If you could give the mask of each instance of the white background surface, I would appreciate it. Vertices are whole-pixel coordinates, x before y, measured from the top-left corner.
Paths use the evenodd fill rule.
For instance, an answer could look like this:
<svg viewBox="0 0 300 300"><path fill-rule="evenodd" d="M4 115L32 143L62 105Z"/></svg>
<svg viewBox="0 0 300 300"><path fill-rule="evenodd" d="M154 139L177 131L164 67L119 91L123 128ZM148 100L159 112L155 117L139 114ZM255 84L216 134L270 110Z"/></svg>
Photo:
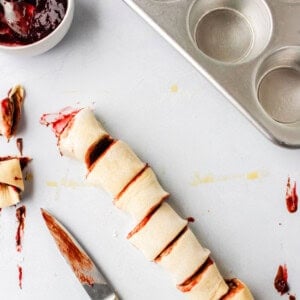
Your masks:
<svg viewBox="0 0 300 300"><path fill-rule="evenodd" d="M39 125L39 118L43 112L55 111L65 106L77 104L94 107L97 115L112 135L128 142L137 153L154 168L162 184L172 195L170 201L184 217L193 216L197 221L191 225L202 243L210 249L224 276L237 276L247 283L258 300L287 299L278 295L272 284L279 264L288 264L290 289L300 296L300 243L300 212L290 215L285 208L285 186L289 175L300 183L300 151L280 148L267 140L205 79L198 73L152 29L120 0L77 0L74 23L68 35L55 49L39 57L23 59L0 54L1 86L1 97L5 97L7 90L18 82L25 86L27 94L22 125L18 135L24 138L24 154L33 158L30 168L34 180L29 184L23 204L27 206L27 213L23 253L17 254L15 248L15 236L16 224L14 207L2 211L0 218L0 299L89 299L60 255L41 218L39 208L43 207L49 210L70 229L102 269L121 297L128 300L153 299L185 299L174 286L167 274L157 266L146 261L142 255L126 241L125 237L134 225L130 218L114 208L109 197L104 192L84 185L84 167L78 163L59 156L53 133ZM2 137L0 144L0 155L17 154L14 139L8 145ZM24 269L23 290L18 289L17 270L18 262ZM259 179L247 181L247 173L257 172ZM203 183L208 175L211 183Z"/></svg>

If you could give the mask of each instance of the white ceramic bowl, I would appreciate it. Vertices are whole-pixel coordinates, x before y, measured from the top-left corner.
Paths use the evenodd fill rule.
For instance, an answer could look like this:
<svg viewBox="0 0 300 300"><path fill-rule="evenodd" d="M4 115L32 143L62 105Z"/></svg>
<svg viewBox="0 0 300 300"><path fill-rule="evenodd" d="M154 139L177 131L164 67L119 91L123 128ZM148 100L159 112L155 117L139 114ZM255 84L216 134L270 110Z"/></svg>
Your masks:
<svg viewBox="0 0 300 300"><path fill-rule="evenodd" d="M0 45L0 51L15 55L22 56L35 56L44 53L52 48L56 45L61 41L68 31L71 25L73 19L74 13L74 0L68 0L68 5L66 13L62 21L56 29L44 38L34 43L22 46L8 46Z"/></svg>

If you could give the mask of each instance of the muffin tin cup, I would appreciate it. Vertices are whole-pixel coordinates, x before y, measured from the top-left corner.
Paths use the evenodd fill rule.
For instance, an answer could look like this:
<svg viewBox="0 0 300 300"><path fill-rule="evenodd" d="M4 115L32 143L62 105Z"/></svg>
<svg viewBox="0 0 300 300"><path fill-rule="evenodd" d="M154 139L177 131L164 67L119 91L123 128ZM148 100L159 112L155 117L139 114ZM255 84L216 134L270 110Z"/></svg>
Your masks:
<svg viewBox="0 0 300 300"><path fill-rule="evenodd" d="M300 147L300 26L299 18L300 12L300 0L145 0L123 0L136 11L147 21L165 38L198 70L208 78L250 121L268 137L273 141L281 145L292 147Z"/></svg>
<svg viewBox="0 0 300 300"><path fill-rule="evenodd" d="M274 120L283 124L295 124L300 123L300 47L286 47L273 53L263 61L257 73L256 84L257 97L262 107Z"/></svg>
<svg viewBox="0 0 300 300"><path fill-rule="evenodd" d="M193 41L199 49L209 57L216 60L227 63L241 63L252 59L259 55L266 47L270 40L272 27L271 14L266 4L260 0L203 0L199 1L195 1L191 7L188 16L188 24L189 34Z"/></svg>

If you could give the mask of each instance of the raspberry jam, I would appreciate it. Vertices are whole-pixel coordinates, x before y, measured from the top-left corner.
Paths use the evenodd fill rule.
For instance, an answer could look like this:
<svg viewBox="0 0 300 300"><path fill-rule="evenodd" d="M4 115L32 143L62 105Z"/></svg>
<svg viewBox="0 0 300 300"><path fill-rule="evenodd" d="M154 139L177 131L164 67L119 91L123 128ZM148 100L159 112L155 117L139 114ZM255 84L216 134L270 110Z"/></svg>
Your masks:
<svg viewBox="0 0 300 300"><path fill-rule="evenodd" d="M0 44L8 46L28 45L44 38L56 29L62 21L66 13L68 0L12 0L10 1L6 0L6 2L13 2L13 9L16 21L10 27L5 15L5 10L2 4L0 4ZM14 30L14 25L16 25L23 30L21 35L17 30Z"/></svg>

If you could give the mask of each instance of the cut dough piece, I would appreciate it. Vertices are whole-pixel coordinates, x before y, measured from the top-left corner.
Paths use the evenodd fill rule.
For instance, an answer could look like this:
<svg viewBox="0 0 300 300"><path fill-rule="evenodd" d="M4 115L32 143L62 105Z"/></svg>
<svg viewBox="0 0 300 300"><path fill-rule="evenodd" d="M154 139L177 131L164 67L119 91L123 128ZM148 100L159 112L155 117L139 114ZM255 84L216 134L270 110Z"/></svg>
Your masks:
<svg viewBox="0 0 300 300"><path fill-rule="evenodd" d="M16 204L20 202L20 194L18 190L14 187L4 184L0 184L0 208L3 208L11 206Z"/></svg>
<svg viewBox="0 0 300 300"><path fill-rule="evenodd" d="M109 136L100 123L96 119L93 112L90 108L86 108L79 111L73 118L68 125L63 131L59 138L58 145L61 154L85 162L86 154L91 150L90 148L97 145L101 139Z"/></svg>
<svg viewBox="0 0 300 300"><path fill-rule="evenodd" d="M131 181L146 167L146 164L141 161L131 149L127 144L119 140L111 145L106 151L92 166L90 171L87 176L87 181L92 184L101 187L110 194L115 199Z"/></svg>
<svg viewBox="0 0 300 300"><path fill-rule="evenodd" d="M0 161L0 182L1 184L5 184L13 186L21 190L22 191L24 191L24 185L22 172L20 162L21 161L17 158L10 158Z"/></svg>
<svg viewBox="0 0 300 300"><path fill-rule="evenodd" d="M165 199L170 195L161 187L158 181L156 176L150 167L147 167L120 195L116 201L115 200L115 205L119 208L132 215L135 219L138 222L142 221L149 213Z"/></svg>
<svg viewBox="0 0 300 300"><path fill-rule="evenodd" d="M178 287L182 292L184 292L188 299L193 300L218 300L227 293L229 288L224 280L221 275L215 263L209 258L205 264L203 269L202 267L198 273L186 282Z"/></svg>
<svg viewBox="0 0 300 300"><path fill-rule="evenodd" d="M228 283L230 289L228 293L221 299L223 300L254 300L254 298L251 293L247 286L241 281L238 279L231 279L233 280L229 280Z"/></svg>
<svg viewBox="0 0 300 300"><path fill-rule="evenodd" d="M203 248L191 230L188 227L187 230L156 259L156 262L164 268L169 272L170 272L176 284L180 284L184 283L187 279L193 276L207 260L211 252L207 249Z"/></svg>
<svg viewBox="0 0 300 300"><path fill-rule="evenodd" d="M155 259L176 237L184 228L187 224L187 220L182 219L167 203L163 203L153 214L145 218L128 236L129 241L143 253L147 259L151 261Z"/></svg>
<svg viewBox="0 0 300 300"><path fill-rule="evenodd" d="M10 90L7 98L3 99L0 104L0 135L4 136L9 140L16 132L22 113L22 107L25 96L25 93L23 87L19 85L17 85Z"/></svg>

